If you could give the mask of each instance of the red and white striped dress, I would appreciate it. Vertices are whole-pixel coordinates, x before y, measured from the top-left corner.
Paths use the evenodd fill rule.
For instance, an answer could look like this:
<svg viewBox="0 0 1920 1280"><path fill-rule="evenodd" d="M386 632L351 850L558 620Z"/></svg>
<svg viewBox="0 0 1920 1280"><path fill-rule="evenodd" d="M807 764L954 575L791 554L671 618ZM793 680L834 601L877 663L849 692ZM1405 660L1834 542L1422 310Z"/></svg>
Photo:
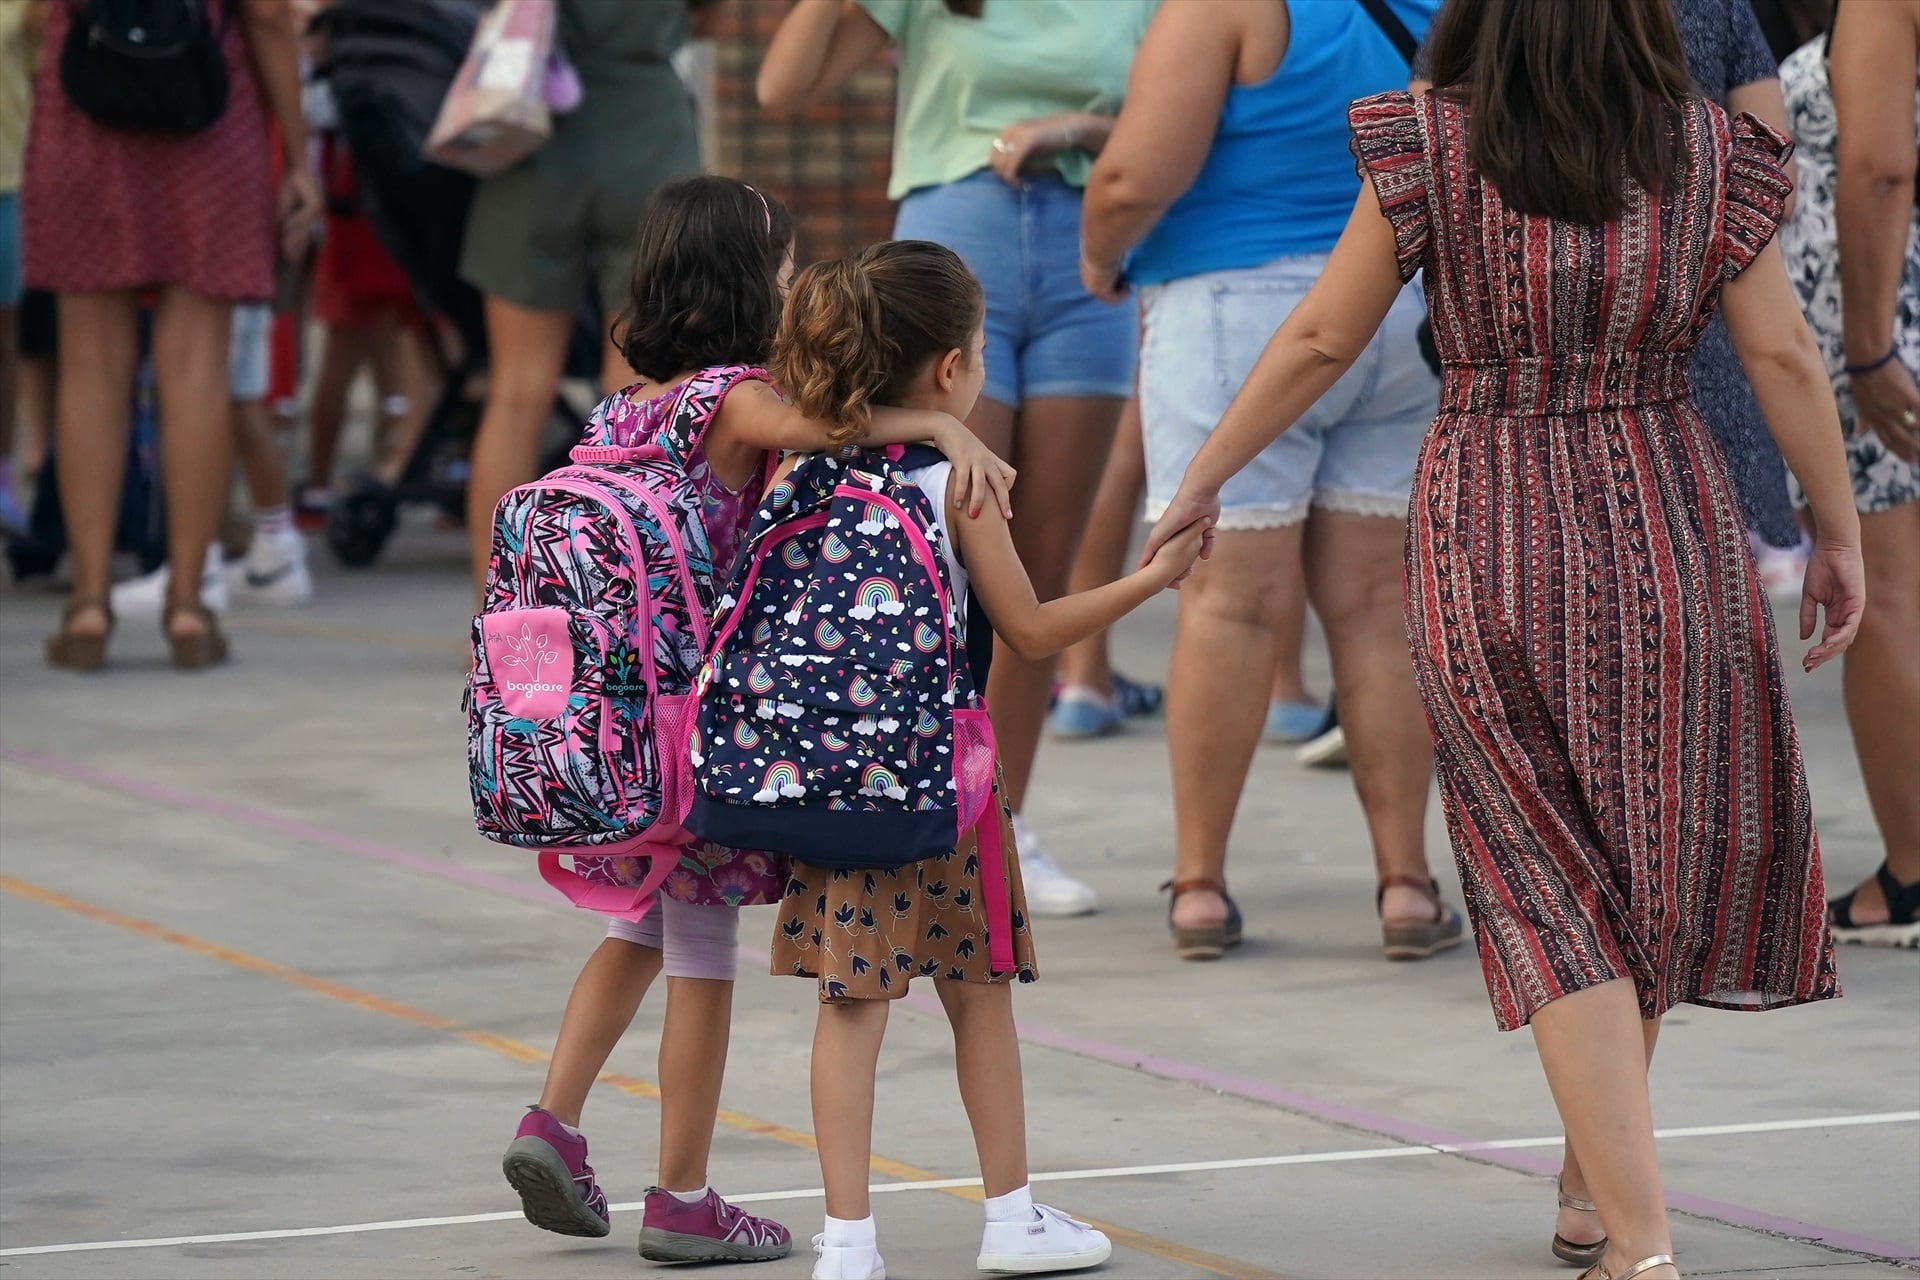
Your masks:
<svg viewBox="0 0 1920 1280"><path fill-rule="evenodd" d="M1804 769L1785 693L1770 609L1758 584L1724 458L1690 396L1688 361L1724 286L1761 252L1782 218L1790 143L1763 123L1690 99L1677 122L1682 174L1656 195L1632 187L1623 217L1592 228L1512 212L1469 162L1465 103L1398 92L1360 100L1350 110L1356 152L1394 226L1403 277L1423 268L1436 345L1447 368L1440 412L1425 442L1410 509L1406 612L1415 665L1435 740L1446 813L1498 1025L1513 1030L1554 998L1624 976L1633 979L1645 1018L1684 1002L1740 1009L1784 1006L1839 995Z"/></svg>

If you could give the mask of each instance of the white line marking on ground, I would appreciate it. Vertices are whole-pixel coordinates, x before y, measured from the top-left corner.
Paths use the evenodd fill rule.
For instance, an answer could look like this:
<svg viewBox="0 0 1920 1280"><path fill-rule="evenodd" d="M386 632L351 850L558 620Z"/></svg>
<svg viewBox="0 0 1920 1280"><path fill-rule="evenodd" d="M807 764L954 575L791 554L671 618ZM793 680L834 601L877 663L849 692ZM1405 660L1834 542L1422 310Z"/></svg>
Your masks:
<svg viewBox="0 0 1920 1280"><path fill-rule="evenodd" d="M1515 1139L1442 1146L1402 1146L1245 1158L1034 1173L1033 1182L1061 1182L1328 1163L1560 1145L1561 1136ZM520 1212L493 1212L480 1214L417 1218L316 1227L46 1245L0 1249L0 1258L318 1237L520 1220ZM1723 1136L1920 1122L1920 1110L1664 1129L1655 1134L1662 1139ZM979 1186L979 1178L882 1183L870 1187L871 1194L942 1190ZM820 1198L824 1193L819 1187L730 1196L732 1203L749 1204ZM608 1206L614 1214L641 1211L644 1202L627 1202Z"/></svg>

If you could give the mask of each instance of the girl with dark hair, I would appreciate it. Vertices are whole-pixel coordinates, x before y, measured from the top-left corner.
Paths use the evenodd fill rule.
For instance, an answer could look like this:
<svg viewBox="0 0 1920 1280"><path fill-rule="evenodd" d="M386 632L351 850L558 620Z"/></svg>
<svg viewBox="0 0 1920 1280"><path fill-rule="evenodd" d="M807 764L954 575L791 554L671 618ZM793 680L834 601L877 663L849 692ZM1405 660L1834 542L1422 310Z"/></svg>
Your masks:
<svg viewBox="0 0 1920 1280"><path fill-rule="evenodd" d="M610 1232L606 1198L596 1181L578 1125L588 1092L656 976L665 970L669 988L658 1063L661 1091L660 1184L646 1194L641 1256L662 1262L761 1261L786 1256L791 1238L778 1223L745 1214L711 1191L707 1166L727 1053L740 907L778 901L787 878L781 859L697 843L667 879L652 912L638 922L616 917L572 988L539 1103L523 1119L502 1163L531 1223L562 1234L599 1237ZM653 441L676 414L712 415L705 436L684 465L702 495L701 517L712 551L712 579L694 583L704 608L730 573L759 495L759 485L780 451L821 449L840 437L837 426L791 407L767 384L765 370L792 261L793 222L785 206L744 183L719 176L670 182L653 195L640 227L626 309L616 329L622 353L640 379L599 404L589 435L624 447ZM865 420L858 438L870 443L932 442L955 461L954 505L1005 517L1012 474L954 418L935 409L880 409ZM595 882L638 886L644 869L625 858L575 858L574 870Z"/></svg>
<svg viewBox="0 0 1920 1280"><path fill-rule="evenodd" d="M892 999L905 995L915 974L930 978L952 1025L959 1085L981 1165L987 1219L977 1265L988 1273L1059 1272L1098 1266L1112 1254L1105 1234L1033 1200L1029 1184L1019 1046L1012 1014L1011 985L1037 978L1019 855L1010 813L999 809L1006 883L982 872L981 843L973 831L952 851L893 869L854 874L794 860L774 932L773 970L817 980L820 1003L811 1060L813 1119L824 1180L827 1218L816 1247L815 1280L884 1280L868 1189L877 1061ZM955 253L926 241L891 241L848 259L814 265L796 279L776 346L774 369L801 412L833 425L835 441L856 438L882 405L967 416L988 377L981 287ZM1171 536L1136 573L1091 591L1040 602L1004 517L991 507L969 522L947 517L963 495L950 463L942 460L905 473L934 510L955 618L967 618L973 598L1000 639L1021 659L1041 659L1112 624L1190 571L1210 524L1201 520ZM1010 964L997 973L990 957L988 896L1002 893L1011 927ZM979 671L987 637L966 632L966 664ZM888 839L890 814L874 813L874 841ZM828 609L811 590L802 607Z"/></svg>
<svg viewBox="0 0 1920 1280"><path fill-rule="evenodd" d="M1718 306L1778 446L1804 487L1819 523L1799 616L1813 670L1851 645L1865 606L1859 532L1831 388L1772 241L1789 193L1786 139L1753 116L1732 117L1693 91L1668 0L1451 0L1432 33L1433 93L1387 93L1353 103L1348 116L1367 183L1319 282L1276 334L1194 462L1149 546L1218 509L1220 485L1301 416L1363 350L1406 279L1423 269L1444 385L1416 475L1407 549L1407 621L1459 869L1498 1026L1530 1026L1568 1137L1560 1188L1567 1213L1598 1209L1571 1238L1563 1216L1554 1253L1590 1264L1589 1280L1671 1280L1675 1275L1648 1096L1647 1067L1662 1016L1677 1003L1764 1010L1839 995L1808 790L1772 626L1725 463L1690 393L1688 361Z"/></svg>

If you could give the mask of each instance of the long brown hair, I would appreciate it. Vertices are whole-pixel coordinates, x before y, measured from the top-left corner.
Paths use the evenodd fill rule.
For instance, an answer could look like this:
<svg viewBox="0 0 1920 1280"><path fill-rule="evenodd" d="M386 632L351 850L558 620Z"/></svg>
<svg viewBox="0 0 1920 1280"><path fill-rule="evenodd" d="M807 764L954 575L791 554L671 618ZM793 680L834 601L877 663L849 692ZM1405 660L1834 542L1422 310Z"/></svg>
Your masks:
<svg viewBox="0 0 1920 1280"><path fill-rule="evenodd" d="M831 424L834 444L845 443L863 431L875 406L899 402L911 380L933 360L957 348L971 358L971 341L985 309L980 286L957 255L940 245L925 241L883 241L851 257L813 264L792 281L769 372L793 405L809 418Z"/></svg>
<svg viewBox="0 0 1920 1280"><path fill-rule="evenodd" d="M1470 109L1470 159L1514 211L1590 225L1613 220L1624 210L1623 173L1651 191L1670 178L1678 158L1673 133L1677 109L1693 89L1669 0L1448 0L1430 35L1432 81L1440 91L1465 99Z"/></svg>

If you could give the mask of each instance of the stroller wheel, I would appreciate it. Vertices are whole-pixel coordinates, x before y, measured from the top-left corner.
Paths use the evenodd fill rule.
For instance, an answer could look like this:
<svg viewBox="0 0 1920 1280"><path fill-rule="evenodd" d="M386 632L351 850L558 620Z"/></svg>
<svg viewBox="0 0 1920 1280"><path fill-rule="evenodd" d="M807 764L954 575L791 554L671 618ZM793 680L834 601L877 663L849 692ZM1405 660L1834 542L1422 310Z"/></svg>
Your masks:
<svg viewBox="0 0 1920 1280"><path fill-rule="evenodd" d="M397 524L396 504L392 495L384 489L371 488L357 490L338 499L329 513L325 533L327 544L339 561L347 567L364 567L372 564L380 554Z"/></svg>

